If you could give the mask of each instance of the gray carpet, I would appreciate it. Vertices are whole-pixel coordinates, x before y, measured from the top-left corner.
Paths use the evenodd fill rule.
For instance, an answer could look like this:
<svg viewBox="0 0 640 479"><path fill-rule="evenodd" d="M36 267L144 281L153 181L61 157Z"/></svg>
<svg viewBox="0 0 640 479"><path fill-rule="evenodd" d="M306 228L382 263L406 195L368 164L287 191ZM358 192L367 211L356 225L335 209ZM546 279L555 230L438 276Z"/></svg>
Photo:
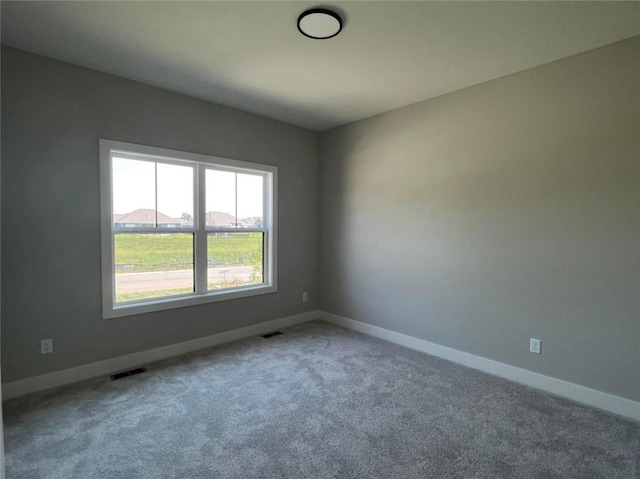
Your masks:
<svg viewBox="0 0 640 479"><path fill-rule="evenodd" d="M6 462L8 479L27 478L127 478L387 478L625 478L640 478L640 425L461 366L321 322L311 322L286 330L285 334L268 339L257 337L149 365L149 372L113 382L100 378L6 402L5 407Z"/></svg>

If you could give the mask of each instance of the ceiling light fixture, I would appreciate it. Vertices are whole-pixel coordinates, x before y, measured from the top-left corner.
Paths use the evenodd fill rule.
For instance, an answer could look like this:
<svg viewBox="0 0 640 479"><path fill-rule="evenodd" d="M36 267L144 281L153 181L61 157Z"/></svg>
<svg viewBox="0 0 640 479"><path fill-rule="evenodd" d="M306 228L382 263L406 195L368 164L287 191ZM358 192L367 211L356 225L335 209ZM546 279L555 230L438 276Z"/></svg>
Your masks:
<svg viewBox="0 0 640 479"><path fill-rule="evenodd" d="M342 20L338 14L326 9L317 8L307 10L300 15L297 22L298 30L304 35L310 38L319 40L324 39L328 39L334 37L340 33L342 29Z"/></svg>

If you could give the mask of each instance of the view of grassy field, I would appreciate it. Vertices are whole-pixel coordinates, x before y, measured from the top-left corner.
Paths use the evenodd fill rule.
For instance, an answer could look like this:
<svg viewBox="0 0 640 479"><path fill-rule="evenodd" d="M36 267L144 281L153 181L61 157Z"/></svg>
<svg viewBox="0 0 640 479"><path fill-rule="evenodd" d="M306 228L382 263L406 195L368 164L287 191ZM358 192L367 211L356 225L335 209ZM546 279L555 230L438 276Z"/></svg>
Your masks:
<svg viewBox="0 0 640 479"><path fill-rule="evenodd" d="M178 270L191 268L193 264L193 235L177 233L164 235L152 234L116 234L115 239L115 248L116 270L117 274L138 272ZM224 236L210 235L208 239L208 260L210 266L217 266L248 265L259 266L262 261L262 233L229 233Z"/></svg>
<svg viewBox="0 0 640 479"><path fill-rule="evenodd" d="M123 302L171 296L193 292L193 234L178 233L172 234L134 234L115 234L116 283L116 302ZM208 238L208 290L215 290L262 282L263 234L259 233L212 233Z"/></svg>

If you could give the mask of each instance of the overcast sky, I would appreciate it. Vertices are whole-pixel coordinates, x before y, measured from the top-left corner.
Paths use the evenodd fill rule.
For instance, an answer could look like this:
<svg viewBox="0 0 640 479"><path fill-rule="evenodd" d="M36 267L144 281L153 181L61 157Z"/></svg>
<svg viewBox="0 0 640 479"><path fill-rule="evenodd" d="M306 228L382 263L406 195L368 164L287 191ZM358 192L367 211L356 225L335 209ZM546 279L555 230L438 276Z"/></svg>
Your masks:
<svg viewBox="0 0 640 479"><path fill-rule="evenodd" d="M263 217L263 191L262 176L233 173L208 169L206 175L206 211L220 211L236 216L236 205L238 219L256 216ZM129 213L140 208L155 209L156 193L156 163L148 161L140 161L114 157L112 162L113 194L114 213L119 214ZM193 182L194 168L190 167L157 163L157 211L178 219L185 212L193 217ZM236 180L237 184L237 206L236 203Z"/></svg>

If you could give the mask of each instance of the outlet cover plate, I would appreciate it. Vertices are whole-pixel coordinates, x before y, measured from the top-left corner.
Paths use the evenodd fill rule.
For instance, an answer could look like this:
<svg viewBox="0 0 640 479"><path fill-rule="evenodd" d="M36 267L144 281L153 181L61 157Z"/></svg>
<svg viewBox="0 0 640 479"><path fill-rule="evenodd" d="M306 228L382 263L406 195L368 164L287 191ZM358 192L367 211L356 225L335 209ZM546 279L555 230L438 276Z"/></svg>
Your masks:
<svg viewBox="0 0 640 479"><path fill-rule="evenodd" d="M534 338L530 338L530 352L533 353L537 354L541 354L541 340L539 339Z"/></svg>
<svg viewBox="0 0 640 479"><path fill-rule="evenodd" d="M41 345L41 354L48 354L53 352L53 343L51 338L47 339L44 339L40 341Z"/></svg>

